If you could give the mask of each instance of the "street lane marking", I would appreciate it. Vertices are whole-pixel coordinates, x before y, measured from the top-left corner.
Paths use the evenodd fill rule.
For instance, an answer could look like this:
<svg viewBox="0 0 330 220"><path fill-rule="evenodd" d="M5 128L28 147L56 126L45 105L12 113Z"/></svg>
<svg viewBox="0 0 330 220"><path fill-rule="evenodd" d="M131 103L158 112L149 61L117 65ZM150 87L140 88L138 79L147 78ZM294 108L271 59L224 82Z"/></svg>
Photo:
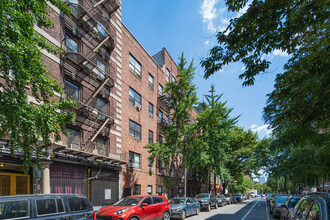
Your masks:
<svg viewBox="0 0 330 220"><path fill-rule="evenodd" d="M269 215L267 202L265 202L266 210L267 220L269 220Z"/></svg>
<svg viewBox="0 0 330 220"><path fill-rule="evenodd" d="M245 220L246 218L252 210L256 205L256 203L257 205L260 200L261 199L259 199L251 208L241 220Z"/></svg>

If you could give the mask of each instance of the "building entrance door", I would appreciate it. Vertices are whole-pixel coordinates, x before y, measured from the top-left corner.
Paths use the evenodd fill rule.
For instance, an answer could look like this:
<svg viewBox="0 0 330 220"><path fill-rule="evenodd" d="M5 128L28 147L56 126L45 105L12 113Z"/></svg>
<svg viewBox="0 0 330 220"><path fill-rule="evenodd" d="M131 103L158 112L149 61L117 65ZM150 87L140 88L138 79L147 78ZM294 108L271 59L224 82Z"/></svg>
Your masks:
<svg viewBox="0 0 330 220"><path fill-rule="evenodd" d="M0 196L16 195L21 194L29 194L30 192L30 175L17 174L7 173L0 173Z"/></svg>

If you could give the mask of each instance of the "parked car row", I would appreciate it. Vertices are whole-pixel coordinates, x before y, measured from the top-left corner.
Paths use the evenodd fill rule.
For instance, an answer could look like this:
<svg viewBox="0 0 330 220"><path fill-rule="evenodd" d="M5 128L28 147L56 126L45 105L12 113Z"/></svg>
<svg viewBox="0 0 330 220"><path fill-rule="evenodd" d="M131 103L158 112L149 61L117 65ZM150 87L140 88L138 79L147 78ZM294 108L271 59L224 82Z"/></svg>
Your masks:
<svg viewBox="0 0 330 220"><path fill-rule="evenodd" d="M213 206L216 210L219 207L229 205L241 200L242 194L237 194L237 197L229 195L214 195L206 193L200 193L195 198L187 197L173 198L168 201L164 196L150 195L144 196L140 195L130 196L124 198L112 205L101 208L96 214L93 209L92 205L86 196L69 194L44 194L26 195L8 196L0 197L0 219L77 219L104 220L108 219L115 220L138 220L159 219L168 220L171 218L177 218L184 219L188 216L193 215L198 215L201 210L210 211Z"/></svg>
<svg viewBox="0 0 330 220"><path fill-rule="evenodd" d="M270 212L273 216L281 219L282 220L330 220L330 193L312 193L303 197L297 196L278 194L271 194L267 195L266 200L268 201L270 208Z"/></svg>

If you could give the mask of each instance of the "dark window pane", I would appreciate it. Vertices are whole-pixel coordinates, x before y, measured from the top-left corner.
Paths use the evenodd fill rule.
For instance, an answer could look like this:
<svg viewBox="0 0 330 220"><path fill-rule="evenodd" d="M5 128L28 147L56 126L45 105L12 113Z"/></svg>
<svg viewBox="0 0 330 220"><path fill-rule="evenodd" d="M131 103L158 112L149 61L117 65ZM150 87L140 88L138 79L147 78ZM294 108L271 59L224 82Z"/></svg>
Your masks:
<svg viewBox="0 0 330 220"><path fill-rule="evenodd" d="M72 211L75 211L88 210L88 206L86 204L85 200L83 198L73 197L68 199L70 207L71 212Z"/></svg>
<svg viewBox="0 0 330 220"><path fill-rule="evenodd" d="M29 217L29 204L27 200L23 200L21 201L16 201L4 202L0 202L0 219L7 219Z"/></svg>
<svg viewBox="0 0 330 220"><path fill-rule="evenodd" d="M68 81L65 81L65 92L67 97L73 100L74 100L78 101L79 99L79 87Z"/></svg>
<svg viewBox="0 0 330 220"><path fill-rule="evenodd" d="M62 199L56 199L58 210L58 212L64 212L64 208Z"/></svg>
<svg viewBox="0 0 330 220"><path fill-rule="evenodd" d="M37 206L37 214L40 215L52 214L57 212L56 207L55 199L43 199L41 200L36 200Z"/></svg>

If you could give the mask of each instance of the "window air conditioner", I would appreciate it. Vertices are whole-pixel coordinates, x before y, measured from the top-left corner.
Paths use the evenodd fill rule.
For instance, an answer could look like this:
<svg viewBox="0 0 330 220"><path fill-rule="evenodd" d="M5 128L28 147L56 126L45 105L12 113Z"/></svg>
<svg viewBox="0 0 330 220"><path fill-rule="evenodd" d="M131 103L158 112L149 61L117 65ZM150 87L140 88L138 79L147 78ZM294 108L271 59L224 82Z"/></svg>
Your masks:
<svg viewBox="0 0 330 220"><path fill-rule="evenodd" d="M80 149L80 145L79 144L71 143L70 146L71 149Z"/></svg>

